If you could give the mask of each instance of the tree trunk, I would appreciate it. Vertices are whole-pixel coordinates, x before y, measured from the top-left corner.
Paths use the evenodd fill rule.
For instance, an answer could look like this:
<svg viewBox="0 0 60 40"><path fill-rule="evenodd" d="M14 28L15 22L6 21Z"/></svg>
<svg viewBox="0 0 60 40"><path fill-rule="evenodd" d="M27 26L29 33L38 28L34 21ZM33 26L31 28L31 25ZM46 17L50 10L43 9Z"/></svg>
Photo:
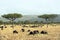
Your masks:
<svg viewBox="0 0 60 40"><path fill-rule="evenodd" d="M14 28L13 23L14 25L13 20L11 20L12 25L11 23L12 26L10 27Z"/></svg>
<svg viewBox="0 0 60 40"><path fill-rule="evenodd" d="M48 19L46 19L47 25L48 28Z"/></svg>

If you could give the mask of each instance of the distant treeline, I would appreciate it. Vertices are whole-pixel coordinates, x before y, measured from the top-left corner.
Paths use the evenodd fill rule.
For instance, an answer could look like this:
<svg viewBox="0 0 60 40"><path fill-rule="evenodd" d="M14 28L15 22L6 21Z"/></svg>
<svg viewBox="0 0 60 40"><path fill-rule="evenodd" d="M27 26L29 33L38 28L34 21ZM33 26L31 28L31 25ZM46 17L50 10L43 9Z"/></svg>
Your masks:
<svg viewBox="0 0 60 40"><path fill-rule="evenodd" d="M41 22L35 21L32 22L28 21L23 21L13 22L13 23L9 21L7 22L0 21L0 24L42 24L40 23L45 24L47 23L45 22L39 21ZM53 23L60 23L60 22L48 22L48 24Z"/></svg>
<svg viewBox="0 0 60 40"><path fill-rule="evenodd" d="M37 16L38 18L42 18L45 19L46 22L40 21L41 22L35 21L31 22L28 20L15 22L14 19L15 21L18 17L19 18L23 17L23 15L18 13L11 13L2 15L0 16L9 20L11 21L3 22L1 19L0 24L13 24L11 25L16 24L35 24L46 23L44 24L48 23L46 24L51 23L60 23L60 22L53 22L54 20L52 19L54 19L59 15L55 14L45 14Z"/></svg>

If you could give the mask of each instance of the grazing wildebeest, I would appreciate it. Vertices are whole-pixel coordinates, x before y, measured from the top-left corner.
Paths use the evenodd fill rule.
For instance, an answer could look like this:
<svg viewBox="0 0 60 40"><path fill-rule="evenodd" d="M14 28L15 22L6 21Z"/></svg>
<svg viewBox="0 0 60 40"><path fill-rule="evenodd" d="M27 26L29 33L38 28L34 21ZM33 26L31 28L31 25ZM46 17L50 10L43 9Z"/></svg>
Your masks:
<svg viewBox="0 0 60 40"><path fill-rule="evenodd" d="M2 28L7 28L4 24L4 27L2 24L0 27L2 31L4 29Z"/></svg>
<svg viewBox="0 0 60 40"><path fill-rule="evenodd" d="M34 32L30 31L32 32L29 32L29 35L34 35Z"/></svg>
<svg viewBox="0 0 60 40"><path fill-rule="evenodd" d="M4 27L7 28L7 26Z"/></svg>
<svg viewBox="0 0 60 40"><path fill-rule="evenodd" d="M15 30L12 32L17 34L19 33Z"/></svg>
<svg viewBox="0 0 60 40"><path fill-rule="evenodd" d="M30 32L30 30L26 31L29 32Z"/></svg>
<svg viewBox="0 0 60 40"><path fill-rule="evenodd" d="M26 29L21 29L22 32L26 31L24 30Z"/></svg>
<svg viewBox="0 0 60 40"><path fill-rule="evenodd" d="M49 34L45 31L41 31L41 34Z"/></svg>
<svg viewBox="0 0 60 40"><path fill-rule="evenodd" d="M33 34L38 34L40 32L37 30L32 31L35 33Z"/></svg>
<svg viewBox="0 0 60 40"><path fill-rule="evenodd" d="M33 30L35 31L32 31L28 34L30 35L34 35L39 33L39 31L37 30Z"/></svg>
<svg viewBox="0 0 60 40"><path fill-rule="evenodd" d="M5 26L0 26L1 30L3 30L3 27Z"/></svg>
<svg viewBox="0 0 60 40"><path fill-rule="evenodd" d="M31 26L32 28L35 27L39 27L37 26L33 25L35 26Z"/></svg>

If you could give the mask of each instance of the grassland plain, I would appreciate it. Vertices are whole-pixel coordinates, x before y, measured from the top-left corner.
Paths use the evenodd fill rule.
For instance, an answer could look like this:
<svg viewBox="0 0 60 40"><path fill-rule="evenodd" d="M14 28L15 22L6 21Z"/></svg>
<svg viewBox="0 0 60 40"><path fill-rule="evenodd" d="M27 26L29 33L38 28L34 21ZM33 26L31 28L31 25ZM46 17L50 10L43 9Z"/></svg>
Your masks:
<svg viewBox="0 0 60 40"><path fill-rule="evenodd" d="M0 40L60 40L60 24L56 24L56 26L48 25L48 29L46 26L46 23L42 28L40 27L30 28L32 27L23 27L19 25L14 25L14 29L10 27L12 25L7 25L6 24L7 28L4 28L2 31L0 28ZM35 30L39 30L40 33L42 30L49 32L47 33L49 34L39 34L41 33L34 35L27 35L30 33L26 31L30 29L31 31ZM17 30L18 32L18 34L13 34L13 30ZM25 30L25 32L22 32L21 29L24 28ZM31 23L30 25L32 25ZM27 23L27 25L28 25L28 24Z"/></svg>

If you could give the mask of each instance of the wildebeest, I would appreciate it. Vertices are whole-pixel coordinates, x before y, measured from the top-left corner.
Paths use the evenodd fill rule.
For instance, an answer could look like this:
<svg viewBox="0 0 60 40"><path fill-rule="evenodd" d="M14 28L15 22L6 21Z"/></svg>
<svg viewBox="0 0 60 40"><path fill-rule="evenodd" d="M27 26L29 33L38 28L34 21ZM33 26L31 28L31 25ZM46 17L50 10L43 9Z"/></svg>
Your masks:
<svg viewBox="0 0 60 40"><path fill-rule="evenodd" d="M0 26L1 30L3 30L3 28L7 28L7 26L3 25Z"/></svg>
<svg viewBox="0 0 60 40"><path fill-rule="evenodd" d="M26 31L24 30L26 29L21 29L22 32Z"/></svg>
<svg viewBox="0 0 60 40"><path fill-rule="evenodd" d="M5 26L0 26L1 30L3 30L3 27Z"/></svg>
<svg viewBox="0 0 60 40"><path fill-rule="evenodd" d="M19 33L15 30L12 32L17 34Z"/></svg>
<svg viewBox="0 0 60 40"><path fill-rule="evenodd" d="M45 31L41 31L41 34L49 34Z"/></svg>
<svg viewBox="0 0 60 40"><path fill-rule="evenodd" d="M34 35L34 32L30 31L32 32L29 32L29 35Z"/></svg>
<svg viewBox="0 0 60 40"><path fill-rule="evenodd" d="M4 27L7 28L7 26Z"/></svg>
<svg viewBox="0 0 60 40"><path fill-rule="evenodd" d="M39 33L39 31L38 30L34 30L34 31L29 32L29 35L34 35Z"/></svg>
<svg viewBox="0 0 60 40"><path fill-rule="evenodd" d="M30 32L30 30L26 31L29 32Z"/></svg>
<svg viewBox="0 0 60 40"><path fill-rule="evenodd" d="M40 32L37 30L32 31L35 33L33 34L38 34Z"/></svg>

